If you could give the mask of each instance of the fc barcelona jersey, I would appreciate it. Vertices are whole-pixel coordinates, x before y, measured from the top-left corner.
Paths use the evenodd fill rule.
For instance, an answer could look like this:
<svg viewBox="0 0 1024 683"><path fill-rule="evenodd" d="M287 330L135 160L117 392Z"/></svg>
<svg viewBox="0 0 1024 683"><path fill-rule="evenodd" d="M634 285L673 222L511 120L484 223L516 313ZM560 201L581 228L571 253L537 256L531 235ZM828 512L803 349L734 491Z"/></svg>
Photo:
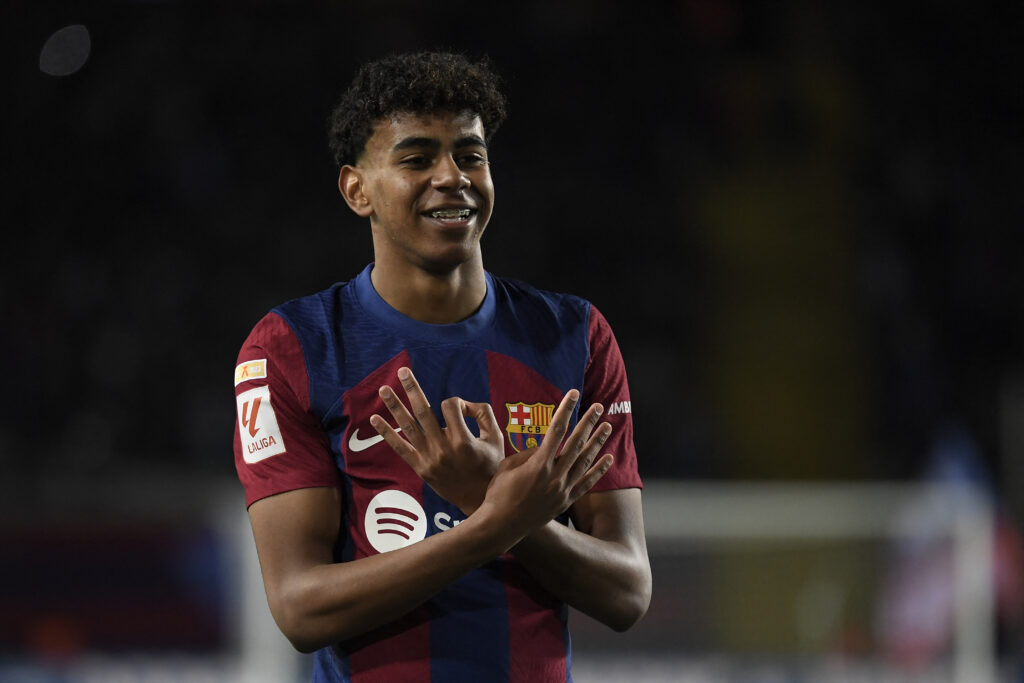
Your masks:
<svg viewBox="0 0 1024 683"><path fill-rule="evenodd" d="M404 397L396 376L399 367L410 366L443 426L440 403L449 396L491 404L505 438L506 455L543 443L555 407L570 388L581 389L580 408L600 401L614 430L602 451L614 453L615 462L593 491L641 487L633 441L630 397L620 351L605 318L588 302L577 297L541 291L519 282L487 274L486 298L476 314L456 324L424 324L395 311L375 292L370 279L371 265L353 280L276 307L256 325L240 351L234 379L238 412L234 442L236 467L249 504L267 496L304 487L336 487L342 492L341 529L335 560L345 562L400 548L453 527L465 518L459 508L438 496L378 435L368 420L374 413L391 418L377 392L386 383ZM395 623L316 652L313 680L361 683L375 681L571 681L571 654L566 605L542 588L509 553L471 572Z"/></svg>

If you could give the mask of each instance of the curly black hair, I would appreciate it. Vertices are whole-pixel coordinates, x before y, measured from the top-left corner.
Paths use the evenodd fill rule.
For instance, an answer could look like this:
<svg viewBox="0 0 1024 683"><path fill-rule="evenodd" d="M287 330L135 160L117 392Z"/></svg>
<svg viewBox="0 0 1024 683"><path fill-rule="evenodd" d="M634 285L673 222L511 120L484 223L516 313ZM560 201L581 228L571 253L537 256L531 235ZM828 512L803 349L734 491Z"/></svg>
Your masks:
<svg viewBox="0 0 1024 683"><path fill-rule="evenodd" d="M407 54L391 55L362 66L334 109L329 120L329 147L338 165L355 164L372 134L374 126L385 117L401 112L419 114L471 111L481 118L486 138L488 142L506 117L506 99L500 89L500 80L486 57L473 61L462 55L444 52L420 52Z"/></svg>

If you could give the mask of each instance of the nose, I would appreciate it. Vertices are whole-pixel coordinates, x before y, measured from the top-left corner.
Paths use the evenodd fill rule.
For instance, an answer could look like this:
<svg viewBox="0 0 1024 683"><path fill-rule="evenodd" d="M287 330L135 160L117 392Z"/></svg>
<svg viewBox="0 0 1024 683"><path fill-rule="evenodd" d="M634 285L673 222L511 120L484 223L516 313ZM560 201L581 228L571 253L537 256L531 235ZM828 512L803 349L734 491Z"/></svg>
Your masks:
<svg viewBox="0 0 1024 683"><path fill-rule="evenodd" d="M432 184L437 190L460 191L469 187L471 183L469 179L460 167L451 154L443 154L438 160L432 180Z"/></svg>

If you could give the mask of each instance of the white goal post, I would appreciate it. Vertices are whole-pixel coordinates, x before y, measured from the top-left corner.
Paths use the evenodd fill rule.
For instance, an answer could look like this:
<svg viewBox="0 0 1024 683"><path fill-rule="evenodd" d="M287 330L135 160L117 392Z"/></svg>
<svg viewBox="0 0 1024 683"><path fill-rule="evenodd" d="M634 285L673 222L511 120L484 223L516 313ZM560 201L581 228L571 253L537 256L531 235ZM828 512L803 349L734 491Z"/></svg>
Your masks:
<svg viewBox="0 0 1024 683"><path fill-rule="evenodd" d="M993 570L994 514L990 500L981 491L965 486L888 483L731 483L663 481L648 482L643 489L646 533L652 552L669 552L699 544L749 540L845 540L898 538L905 536L945 536L952 541L954 552L954 630L951 663L952 683L992 683L997 680ZM930 514L906 515L911 508L926 511Z"/></svg>

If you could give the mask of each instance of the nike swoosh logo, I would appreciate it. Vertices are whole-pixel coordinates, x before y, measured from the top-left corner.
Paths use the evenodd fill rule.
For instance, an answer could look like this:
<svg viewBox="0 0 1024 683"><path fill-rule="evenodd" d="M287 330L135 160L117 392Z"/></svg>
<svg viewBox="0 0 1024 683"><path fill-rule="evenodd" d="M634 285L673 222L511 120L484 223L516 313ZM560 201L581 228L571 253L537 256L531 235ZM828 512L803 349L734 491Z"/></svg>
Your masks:
<svg viewBox="0 0 1024 683"><path fill-rule="evenodd" d="M371 437L363 439L358 437L358 427L351 435L348 444L348 450L355 452L359 452L371 447L383 441L384 437L376 433ZM395 432L401 432L401 428L399 427L395 428Z"/></svg>

